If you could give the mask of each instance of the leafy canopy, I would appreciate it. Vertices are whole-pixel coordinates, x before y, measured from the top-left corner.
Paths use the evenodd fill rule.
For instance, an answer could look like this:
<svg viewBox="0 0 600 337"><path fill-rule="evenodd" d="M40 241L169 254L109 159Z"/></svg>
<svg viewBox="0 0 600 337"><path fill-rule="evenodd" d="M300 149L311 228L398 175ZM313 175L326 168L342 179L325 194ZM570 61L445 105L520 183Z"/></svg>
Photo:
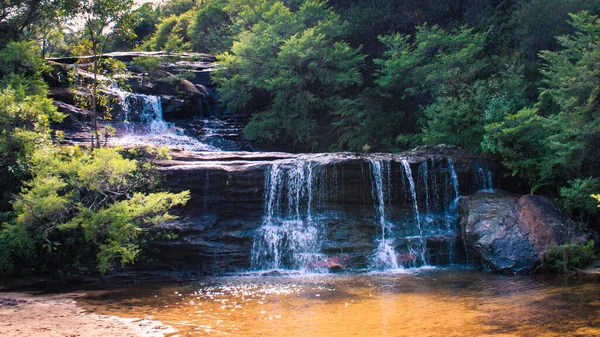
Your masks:
<svg viewBox="0 0 600 337"><path fill-rule="evenodd" d="M126 159L115 149L97 149L92 152L85 152L76 147L57 148L50 146L36 151L31 161L33 176L14 203L15 220L5 224L0 232L0 254L3 258L0 267L0 272L9 273L16 264L26 261L35 266L34 261L46 261L46 267L72 264L76 261L87 261L95 257L99 271L104 273L113 269L115 265L132 263L139 257L143 237L163 224L176 218L168 212L173 207L185 204L189 198L189 191L176 194L165 192L145 194L145 190L153 188L157 182L148 167L132 159Z"/></svg>
<svg viewBox="0 0 600 337"><path fill-rule="evenodd" d="M316 149L319 145L320 136L325 134L344 97L354 88L362 83L361 69L364 63L364 56L358 50L339 40L343 35L346 24L321 1L305 1L295 12L279 1L256 1L251 4L230 2L228 9L238 13L238 24L241 30L233 44L231 53L226 53L219 56L221 67L214 77L215 82L219 85L221 96L232 112L257 111L244 131L249 138L269 143L278 142L306 149Z"/></svg>

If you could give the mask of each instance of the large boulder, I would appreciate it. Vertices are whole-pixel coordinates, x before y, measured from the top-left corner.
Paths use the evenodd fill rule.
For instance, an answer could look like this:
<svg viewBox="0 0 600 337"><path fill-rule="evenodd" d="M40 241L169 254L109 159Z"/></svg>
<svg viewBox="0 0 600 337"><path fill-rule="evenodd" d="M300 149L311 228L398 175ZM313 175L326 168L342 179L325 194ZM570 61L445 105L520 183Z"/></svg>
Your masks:
<svg viewBox="0 0 600 337"><path fill-rule="evenodd" d="M461 198L459 205L459 220L465 244L471 255L479 259L483 265L497 271L518 274L529 273L534 270L548 246L554 244L561 245L569 243L583 243L587 238L585 234L579 230L577 225L562 213L558 207L549 199L535 195L526 195L522 196L503 192L481 192Z"/></svg>

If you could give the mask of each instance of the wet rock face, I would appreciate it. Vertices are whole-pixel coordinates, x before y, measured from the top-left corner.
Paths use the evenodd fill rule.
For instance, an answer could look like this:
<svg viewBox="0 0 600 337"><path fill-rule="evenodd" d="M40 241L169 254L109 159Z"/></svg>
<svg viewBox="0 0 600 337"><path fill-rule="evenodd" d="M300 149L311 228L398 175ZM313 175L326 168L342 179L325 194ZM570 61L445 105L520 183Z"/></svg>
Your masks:
<svg viewBox="0 0 600 337"><path fill-rule="evenodd" d="M216 59L214 55L195 53L179 53L175 61L170 54L162 52L121 52L101 55L100 57L117 59L125 63L128 70L132 73L127 82L135 93L159 96L163 95L174 96L182 103L174 105L172 101L166 100L162 101L166 119L178 119L202 116L206 117L220 115L225 111L225 107L219 103L215 91L215 85L212 81L210 74L216 67ZM91 56L81 56L83 57L49 58L48 62L56 68L48 77L54 98L68 104L72 104L72 94L66 89L68 76L65 75L72 65L79 61L91 60ZM134 57L155 57L164 61L162 66L150 75L142 73L133 63Z"/></svg>
<svg viewBox="0 0 600 337"><path fill-rule="evenodd" d="M274 164L282 170L293 170L298 161L304 161L304 169L311 167L312 180L308 179L309 172L305 170L305 186L298 189L299 199L290 201L296 192L290 193L289 175L280 176L286 181L278 185L279 200L273 216L276 221L295 220L297 211L289 208L289 202L300 204L299 221L313 221L317 232L320 257L306 263L305 267L321 270L356 270L368 267L381 235L381 225L377 216L373 191L373 179L368 158L375 156L390 163L390 185L387 219L397 224L393 235L396 245L398 263L408 265L419 257L406 249L415 242L411 237L420 234L414 225L414 205L401 169L401 160L407 160L414 175L417 201L427 237L423 242L427 246L429 262L433 264L447 264L464 250L454 245L460 237L453 221L449 220L447 227L434 224L429 233L427 226L432 217L445 217L444 202L454 191L448 185L447 158L453 158L461 195L469 194L476 188L474 178L478 160L459 151L444 149L443 154L430 149L401 154L362 155L358 154L325 154L303 155L283 153L237 152L190 153L184 152L174 153L172 160L157 163L164 174L167 187L173 191L191 190L191 199L185 207L179 211L180 220L166 228L179 235L176 240L159 240L149 243L155 267L190 269L207 274L244 271L252 269L252 255L253 247L267 216L268 179ZM422 172L423 163L429 163L428 179L423 179ZM431 217L423 214L431 208ZM310 202L311 214L307 209Z"/></svg>
<svg viewBox="0 0 600 337"><path fill-rule="evenodd" d="M532 195L521 196L504 192L480 192L473 195L461 198L459 205L459 220L465 245L473 257L480 259L483 265L497 271L511 273L529 273L534 270L548 245L554 244L579 243L585 242L586 237L571 220L566 217L551 200L540 196Z"/></svg>

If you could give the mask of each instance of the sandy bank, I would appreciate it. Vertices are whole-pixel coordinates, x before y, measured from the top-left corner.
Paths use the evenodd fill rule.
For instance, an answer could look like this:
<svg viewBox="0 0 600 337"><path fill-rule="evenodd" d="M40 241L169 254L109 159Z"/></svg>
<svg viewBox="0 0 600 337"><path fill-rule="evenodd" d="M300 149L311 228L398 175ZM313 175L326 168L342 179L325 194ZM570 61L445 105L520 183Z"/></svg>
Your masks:
<svg viewBox="0 0 600 337"><path fill-rule="evenodd" d="M88 312L77 306L75 299L82 294L75 293L44 295L33 295L21 293L0 293L0 329L3 337L22 337L26 336L63 337L128 337L141 336L150 337L169 336L174 334L176 330L157 321L138 319L128 319L98 315Z"/></svg>

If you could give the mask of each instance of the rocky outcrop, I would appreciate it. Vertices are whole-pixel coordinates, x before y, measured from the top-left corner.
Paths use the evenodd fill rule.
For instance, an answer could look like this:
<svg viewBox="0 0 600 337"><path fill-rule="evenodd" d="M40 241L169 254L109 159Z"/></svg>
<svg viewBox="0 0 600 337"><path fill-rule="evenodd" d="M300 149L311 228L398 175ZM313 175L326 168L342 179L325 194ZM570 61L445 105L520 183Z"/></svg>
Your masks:
<svg viewBox="0 0 600 337"><path fill-rule="evenodd" d="M216 59L214 55L197 53L182 53L174 55L162 52L125 52L106 54L99 56L103 58L113 58L124 62L131 73L128 79L128 84L135 93L158 96L174 96L180 104L173 105L171 100L163 101L164 117L174 119L178 119L202 116L221 116L226 108L219 101L210 75L216 68ZM90 73L75 65L92 61L92 56L80 56L82 57L48 58L49 64L53 65L55 70L46 76L53 89L68 86L68 72L74 70L84 77L90 77ZM137 67L133 61L137 57L148 57L159 58L162 62L161 66L150 73L144 73ZM63 100L61 95L53 95L56 100ZM70 98L65 96L67 100L62 102L71 103Z"/></svg>
<svg viewBox="0 0 600 337"><path fill-rule="evenodd" d="M398 254L396 258L399 263L408 266L417 258L411 250L419 231L415 221L413 202L401 162L405 160L409 163L415 185L417 202L422 214L422 224L430 263L443 265L460 260L462 251L458 243L460 236L445 206L455 193L449 185L448 158L452 159L458 184L459 194L465 195L477 190L476 173L482 161L453 148L437 147L396 154L360 154L348 153L303 155L284 153L236 152L174 153L171 160L159 162L159 168L164 174L167 187L174 191L191 190L191 200L180 212L180 221L169 225L167 229L178 234L177 240L157 240L149 243L155 266L178 269L192 269L206 273L241 271L251 269L251 256L254 240L266 217L265 187L272 188L267 179L275 164L282 171L299 169L298 163L309 163L297 177L312 175L311 183L298 190L302 201L301 216L304 220L307 215L308 194L310 194L311 216L319 225L319 253L323 255L307 264L307 268L331 270L361 270L368 266L381 234L381 226L376 214L370 158L390 165L388 220L396 224L394 235ZM291 188L298 188L297 183L286 180L281 185L281 207L287 214Z"/></svg>
<svg viewBox="0 0 600 337"><path fill-rule="evenodd" d="M480 192L473 195L461 198L459 205L459 220L465 244L472 256L480 260L483 265L497 271L511 273L529 273L533 271L539 262L548 245L554 244L579 243L585 242L586 237L570 219L563 214L551 200L537 195L526 195L522 196L503 192Z"/></svg>

